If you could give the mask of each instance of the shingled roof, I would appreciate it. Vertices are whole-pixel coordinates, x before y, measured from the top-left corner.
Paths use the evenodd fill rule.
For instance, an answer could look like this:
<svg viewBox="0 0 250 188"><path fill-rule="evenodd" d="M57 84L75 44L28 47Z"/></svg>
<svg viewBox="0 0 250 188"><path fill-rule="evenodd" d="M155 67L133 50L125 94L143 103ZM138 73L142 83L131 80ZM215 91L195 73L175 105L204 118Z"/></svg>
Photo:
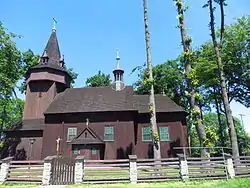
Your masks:
<svg viewBox="0 0 250 188"><path fill-rule="evenodd" d="M68 72L65 67L60 66L61 56L58 41L57 37L56 32L57 31L53 30L48 41L43 53L42 57L40 59L39 63L36 65L30 68L27 73L32 70L34 69L47 68L53 69L65 72L71 77L69 73ZM44 63L43 60L45 53L48 60L48 62Z"/></svg>
<svg viewBox="0 0 250 188"><path fill-rule="evenodd" d="M88 112L113 111L139 111L139 113L148 113L148 95L133 95L133 88L130 86L126 86L123 90L119 91L115 91L110 87L102 87L80 88L70 88L65 91L57 96L45 112L45 114L65 113ZM172 112L185 111L166 96L156 95L156 112Z"/></svg>
<svg viewBox="0 0 250 188"><path fill-rule="evenodd" d="M58 113L64 113L87 112L110 111L125 111L136 110L132 102L133 100L133 87L126 87L120 91L116 91L111 88L113 87L91 87L89 88L70 88L65 91L57 96L56 97L45 112L45 114Z"/></svg>
<svg viewBox="0 0 250 188"><path fill-rule="evenodd" d="M179 112L184 111L184 109L176 104L176 103L172 101L169 97L157 94L156 96L155 94L156 112ZM148 113L149 97L148 95L133 95L134 103L140 114L141 113Z"/></svg>
<svg viewBox="0 0 250 188"><path fill-rule="evenodd" d="M23 120L13 124L11 127L11 128L3 130L4 131L22 130L43 130L45 126L45 124L44 119L25 119L27 120Z"/></svg>

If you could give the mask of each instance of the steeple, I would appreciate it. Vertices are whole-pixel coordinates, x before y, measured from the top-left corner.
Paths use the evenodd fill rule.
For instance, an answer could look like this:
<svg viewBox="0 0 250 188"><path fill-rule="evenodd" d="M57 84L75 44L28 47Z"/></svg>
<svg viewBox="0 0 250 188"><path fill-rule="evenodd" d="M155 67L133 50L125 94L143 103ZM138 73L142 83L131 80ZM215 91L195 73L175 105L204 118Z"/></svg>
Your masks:
<svg viewBox="0 0 250 188"><path fill-rule="evenodd" d="M120 61L119 50L117 48L117 53L116 58L117 64L116 69L119 69L120 65Z"/></svg>
<svg viewBox="0 0 250 188"><path fill-rule="evenodd" d="M58 94L66 90L65 89L70 87L70 83L72 79L71 75L69 73L66 69L64 65L64 56L61 56L57 37L55 23L56 25L56 21L54 18L54 25L52 29L52 32L45 48L42 54L38 64L28 69L26 76L27 89L26 92L26 100L24 108L23 119L44 119L44 112L48 107L55 97Z"/></svg>
<svg viewBox="0 0 250 188"><path fill-rule="evenodd" d="M118 91L122 90L124 88L124 84L123 79L124 70L120 68L120 61L119 50L117 50L116 58L117 64L116 62L116 67L113 71L114 76L114 80L115 90Z"/></svg>
<svg viewBox="0 0 250 188"><path fill-rule="evenodd" d="M59 46L56 33L56 25L57 21L53 18L53 25L52 32L45 48L42 56L41 57L39 64L43 64L52 65L53 67L58 66L58 67L62 67L61 59L62 61L63 57L61 57Z"/></svg>

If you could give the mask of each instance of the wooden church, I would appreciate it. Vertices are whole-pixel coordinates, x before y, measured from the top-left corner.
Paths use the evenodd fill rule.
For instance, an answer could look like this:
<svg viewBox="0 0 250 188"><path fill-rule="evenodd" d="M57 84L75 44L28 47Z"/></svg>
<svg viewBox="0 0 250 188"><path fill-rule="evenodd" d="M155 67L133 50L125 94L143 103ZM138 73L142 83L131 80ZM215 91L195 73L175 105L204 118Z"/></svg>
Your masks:
<svg viewBox="0 0 250 188"><path fill-rule="evenodd" d="M26 99L22 121L17 124L14 129L5 130L5 134L10 140L4 155L13 156L17 160L25 159L30 160L37 160L45 158L46 156L59 155L74 157L82 155L89 159L116 159L127 158L128 155L135 154L139 158L153 158L152 141L150 130L150 117L148 111L149 96L145 95L135 95L132 87L124 84L123 78L124 70L119 67L120 56L116 56L117 66L113 71L114 79L112 86L105 87L75 88L70 88L71 77L65 68L64 59L60 52L55 27L51 34L44 51L39 61L39 64L29 69L26 75L27 86ZM161 156L165 158L175 156L176 151L173 147L183 146L187 146L186 123L186 115L184 109L176 104L165 95L156 95L157 124L160 138L161 152Z"/></svg>

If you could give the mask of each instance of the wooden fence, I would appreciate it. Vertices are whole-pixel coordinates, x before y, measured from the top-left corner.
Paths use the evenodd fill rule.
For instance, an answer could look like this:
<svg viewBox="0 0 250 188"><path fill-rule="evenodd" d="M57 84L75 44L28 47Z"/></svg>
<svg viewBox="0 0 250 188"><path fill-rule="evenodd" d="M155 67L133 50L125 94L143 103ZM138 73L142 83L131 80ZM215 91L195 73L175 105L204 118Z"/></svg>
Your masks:
<svg viewBox="0 0 250 188"><path fill-rule="evenodd" d="M9 172L7 177L7 181L15 181L36 182L42 182L43 170L43 165L44 161L10 161Z"/></svg>
<svg viewBox="0 0 250 188"><path fill-rule="evenodd" d="M173 180L181 180L179 172L180 172L179 161L179 159L177 158L167 158L165 159L158 160L150 159L138 159L137 162L137 182L160 181Z"/></svg>
<svg viewBox="0 0 250 188"><path fill-rule="evenodd" d="M64 185L73 184L74 182L74 177L75 163L74 159L66 157L57 157L52 160L51 169L51 184L54 185Z"/></svg>
<svg viewBox="0 0 250 188"><path fill-rule="evenodd" d="M83 182L86 183L128 183L130 179L129 172L129 159L121 159L119 160L85 160L84 163Z"/></svg>
<svg viewBox="0 0 250 188"><path fill-rule="evenodd" d="M193 180L202 179L228 179L227 167L226 160L224 157L210 157L209 159L207 158L187 158L188 172L189 179Z"/></svg>
<svg viewBox="0 0 250 188"><path fill-rule="evenodd" d="M238 163L236 163L236 160L234 160L234 164L235 174L236 177L250 177L250 156L240 156L239 159L240 162Z"/></svg>
<svg viewBox="0 0 250 188"><path fill-rule="evenodd" d="M159 160L151 159L138 159L134 154L128 158L130 159L108 160L85 160L83 156L80 156L75 159L65 158L55 158L54 156L45 158L44 161L12 161L9 159L3 159L2 161L0 173L0 182L35 182L47 185L52 184L92 183L131 183L144 182L167 181L195 180L212 179L229 179L235 177L250 177L250 156L240 156L237 160L233 160L230 156L214 157L207 158L187 157L180 156L177 158L163 158Z"/></svg>

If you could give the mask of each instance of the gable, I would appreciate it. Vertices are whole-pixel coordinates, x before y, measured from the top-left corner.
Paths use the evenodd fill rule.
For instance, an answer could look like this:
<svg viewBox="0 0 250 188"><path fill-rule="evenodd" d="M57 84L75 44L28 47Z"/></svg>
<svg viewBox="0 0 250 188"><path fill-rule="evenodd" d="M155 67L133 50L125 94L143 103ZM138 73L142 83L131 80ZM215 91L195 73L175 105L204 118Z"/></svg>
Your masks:
<svg viewBox="0 0 250 188"><path fill-rule="evenodd" d="M102 139L99 138L99 136L97 136L93 130L87 127L87 128L84 129L76 138L71 141L71 144L100 144L104 143Z"/></svg>

